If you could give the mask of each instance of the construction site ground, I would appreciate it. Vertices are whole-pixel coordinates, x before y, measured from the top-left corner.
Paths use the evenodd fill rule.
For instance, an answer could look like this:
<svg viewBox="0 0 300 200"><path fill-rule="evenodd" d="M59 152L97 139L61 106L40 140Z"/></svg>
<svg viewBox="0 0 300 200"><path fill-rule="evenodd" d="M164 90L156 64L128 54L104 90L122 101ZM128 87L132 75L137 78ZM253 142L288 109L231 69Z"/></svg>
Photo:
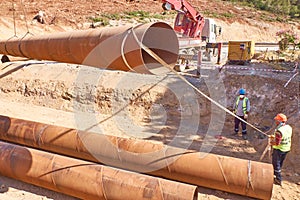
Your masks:
<svg viewBox="0 0 300 200"><path fill-rule="evenodd" d="M177 132L182 115L182 106L174 94L189 87L173 74L166 76L143 75L126 72L102 70L85 66L67 64L48 61L22 60L10 57L14 62L0 64L0 114L34 121L95 132L101 132L126 137L132 137L170 144ZM245 87L252 106L249 122L265 131L274 129L273 117L279 112L287 114L290 123L294 130L292 151L288 155L283 168L283 187L274 184L272 200L300 199L300 164L299 83L300 79L299 74L287 84L290 78L296 73L295 66L299 60L282 62L276 60L277 54L262 55L265 61L255 60L246 66L241 65L236 66L226 65L221 69L202 70L200 79L192 76L196 74L195 69L191 69L184 75L192 84L230 110L240 87ZM161 5L160 1L119 1L101 0L96 2L75 0L69 1L32 0L24 3L26 13L22 12L22 4L15 3L16 30L14 26L12 3L8 1L1 3L0 34L0 39L8 39L16 34L20 37L24 36L28 31L33 34L40 34L89 28L91 22L89 18L105 13L112 13L125 11L144 10L153 13L160 13ZM207 138L207 132L212 133L214 144L211 148L211 153L251 160L258 162L267 144L267 140L255 130L248 127L249 140L243 140L241 136L232 136L233 130L233 117L224 113L221 109L217 108L201 95L196 93L192 98L199 104L199 125L196 131L187 132L186 138L182 138L182 144L190 142L185 148L189 149L200 150ZM262 13L251 10L229 5L222 1L189 1L201 10L218 13L222 12L235 14L235 19L221 18L215 19L222 27L223 33L219 41L240 40L254 40L258 42L277 42L276 31L293 26L299 32L299 24L295 23L291 24L272 22L268 22L257 20ZM70 200L75 198L61 194L5 177L0 176L0 199L8 200L15 199L39 199ZM251 198L206 188L199 187L199 199L208 199L212 200L227 199L242 200ZM123 123L133 124L133 129L109 117L125 106L127 105L124 113L128 119ZM41 24L30 21L41 10L45 11L51 24ZM120 25L130 22L120 20L110 21L111 26ZM262 162L271 163L270 158L267 152ZM92 126L97 122L107 118L111 119L97 126ZM271 71L276 69L289 72ZM97 83L93 82L93 78L97 78ZM165 20L171 23L173 19ZM247 66L250 70L243 70ZM268 68L270 71L261 71Z"/></svg>

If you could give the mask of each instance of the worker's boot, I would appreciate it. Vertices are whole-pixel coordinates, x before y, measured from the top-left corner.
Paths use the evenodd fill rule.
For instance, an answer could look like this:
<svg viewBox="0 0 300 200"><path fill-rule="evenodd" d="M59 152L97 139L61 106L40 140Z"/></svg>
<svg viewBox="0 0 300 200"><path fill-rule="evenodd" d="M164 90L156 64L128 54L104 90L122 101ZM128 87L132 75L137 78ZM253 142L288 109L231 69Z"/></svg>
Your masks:
<svg viewBox="0 0 300 200"><path fill-rule="evenodd" d="M237 136L238 134L238 132L235 132L230 135L234 136Z"/></svg>
<svg viewBox="0 0 300 200"><path fill-rule="evenodd" d="M281 186L282 186L282 185L281 181L276 178L274 178L274 184Z"/></svg>

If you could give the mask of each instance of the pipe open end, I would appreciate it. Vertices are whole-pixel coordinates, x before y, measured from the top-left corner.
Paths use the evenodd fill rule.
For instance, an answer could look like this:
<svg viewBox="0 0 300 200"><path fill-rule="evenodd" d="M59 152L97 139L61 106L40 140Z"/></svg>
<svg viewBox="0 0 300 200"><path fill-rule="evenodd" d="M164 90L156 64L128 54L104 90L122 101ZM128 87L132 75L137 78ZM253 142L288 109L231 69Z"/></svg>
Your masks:
<svg viewBox="0 0 300 200"><path fill-rule="evenodd" d="M144 67L147 69L150 74L163 75L169 72L171 67L172 69L177 61L179 49L179 44L177 36L172 27L165 23L161 22L157 22L152 24L147 30L143 36L141 42L146 47L142 49L142 58L144 63ZM139 72L139 69L135 69L135 71ZM150 51L148 49L149 47Z"/></svg>

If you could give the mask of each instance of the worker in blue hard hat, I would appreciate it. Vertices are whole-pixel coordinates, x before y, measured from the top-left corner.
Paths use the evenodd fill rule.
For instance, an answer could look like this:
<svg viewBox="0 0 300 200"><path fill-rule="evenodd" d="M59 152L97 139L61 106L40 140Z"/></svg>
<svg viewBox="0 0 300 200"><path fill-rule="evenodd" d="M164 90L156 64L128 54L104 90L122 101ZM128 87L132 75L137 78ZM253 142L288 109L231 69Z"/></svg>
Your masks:
<svg viewBox="0 0 300 200"><path fill-rule="evenodd" d="M234 113L239 117L244 120L247 121L248 116L250 111L250 101L246 96L246 90L243 88L242 87L239 91L239 95L236 99L233 106ZM237 135L239 130L239 125L241 122L242 130L242 136L244 140L247 140L247 134L246 123L235 117L235 120L234 135Z"/></svg>

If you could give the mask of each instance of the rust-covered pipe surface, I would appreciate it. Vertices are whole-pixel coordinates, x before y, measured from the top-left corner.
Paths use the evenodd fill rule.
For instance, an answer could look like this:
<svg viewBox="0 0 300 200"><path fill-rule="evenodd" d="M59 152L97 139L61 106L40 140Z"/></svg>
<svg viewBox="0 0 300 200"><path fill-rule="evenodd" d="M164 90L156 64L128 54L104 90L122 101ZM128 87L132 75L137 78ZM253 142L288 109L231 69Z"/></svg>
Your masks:
<svg viewBox="0 0 300 200"><path fill-rule="evenodd" d="M179 45L176 34L168 24L160 22L139 25L135 27L127 26L113 27L98 29L57 33L39 36L39 35L34 36L28 35L22 38L12 38L0 41L0 54L31 58L42 60L48 60L92 66L100 68L127 71L134 71L140 73L149 73L160 74L167 70L143 50L138 42L140 42L152 50L156 54L162 58L168 64L173 65L176 63L178 55Z"/></svg>
<svg viewBox="0 0 300 200"><path fill-rule="evenodd" d="M170 179L229 192L262 199L270 199L272 194L273 180L273 168L270 164L211 154L202 154L164 145L160 143L155 143L147 141L109 136L93 133L84 132L56 126L16 119L3 116L0 119L0 139L47 150L96 162L104 163L111 166L137 171L163 177Z"/></svg>
<svg viewBox="0 0 300 200"><path fill-rule="evenodd" d="M157 200L192 200L197 198L196 186L176 182L126 171L68 157L42 151L3 142L0 141L0 174L42 187L82 199L95 200L103 199L107 200L142 199L146 200L150 199Z"/></svg>

